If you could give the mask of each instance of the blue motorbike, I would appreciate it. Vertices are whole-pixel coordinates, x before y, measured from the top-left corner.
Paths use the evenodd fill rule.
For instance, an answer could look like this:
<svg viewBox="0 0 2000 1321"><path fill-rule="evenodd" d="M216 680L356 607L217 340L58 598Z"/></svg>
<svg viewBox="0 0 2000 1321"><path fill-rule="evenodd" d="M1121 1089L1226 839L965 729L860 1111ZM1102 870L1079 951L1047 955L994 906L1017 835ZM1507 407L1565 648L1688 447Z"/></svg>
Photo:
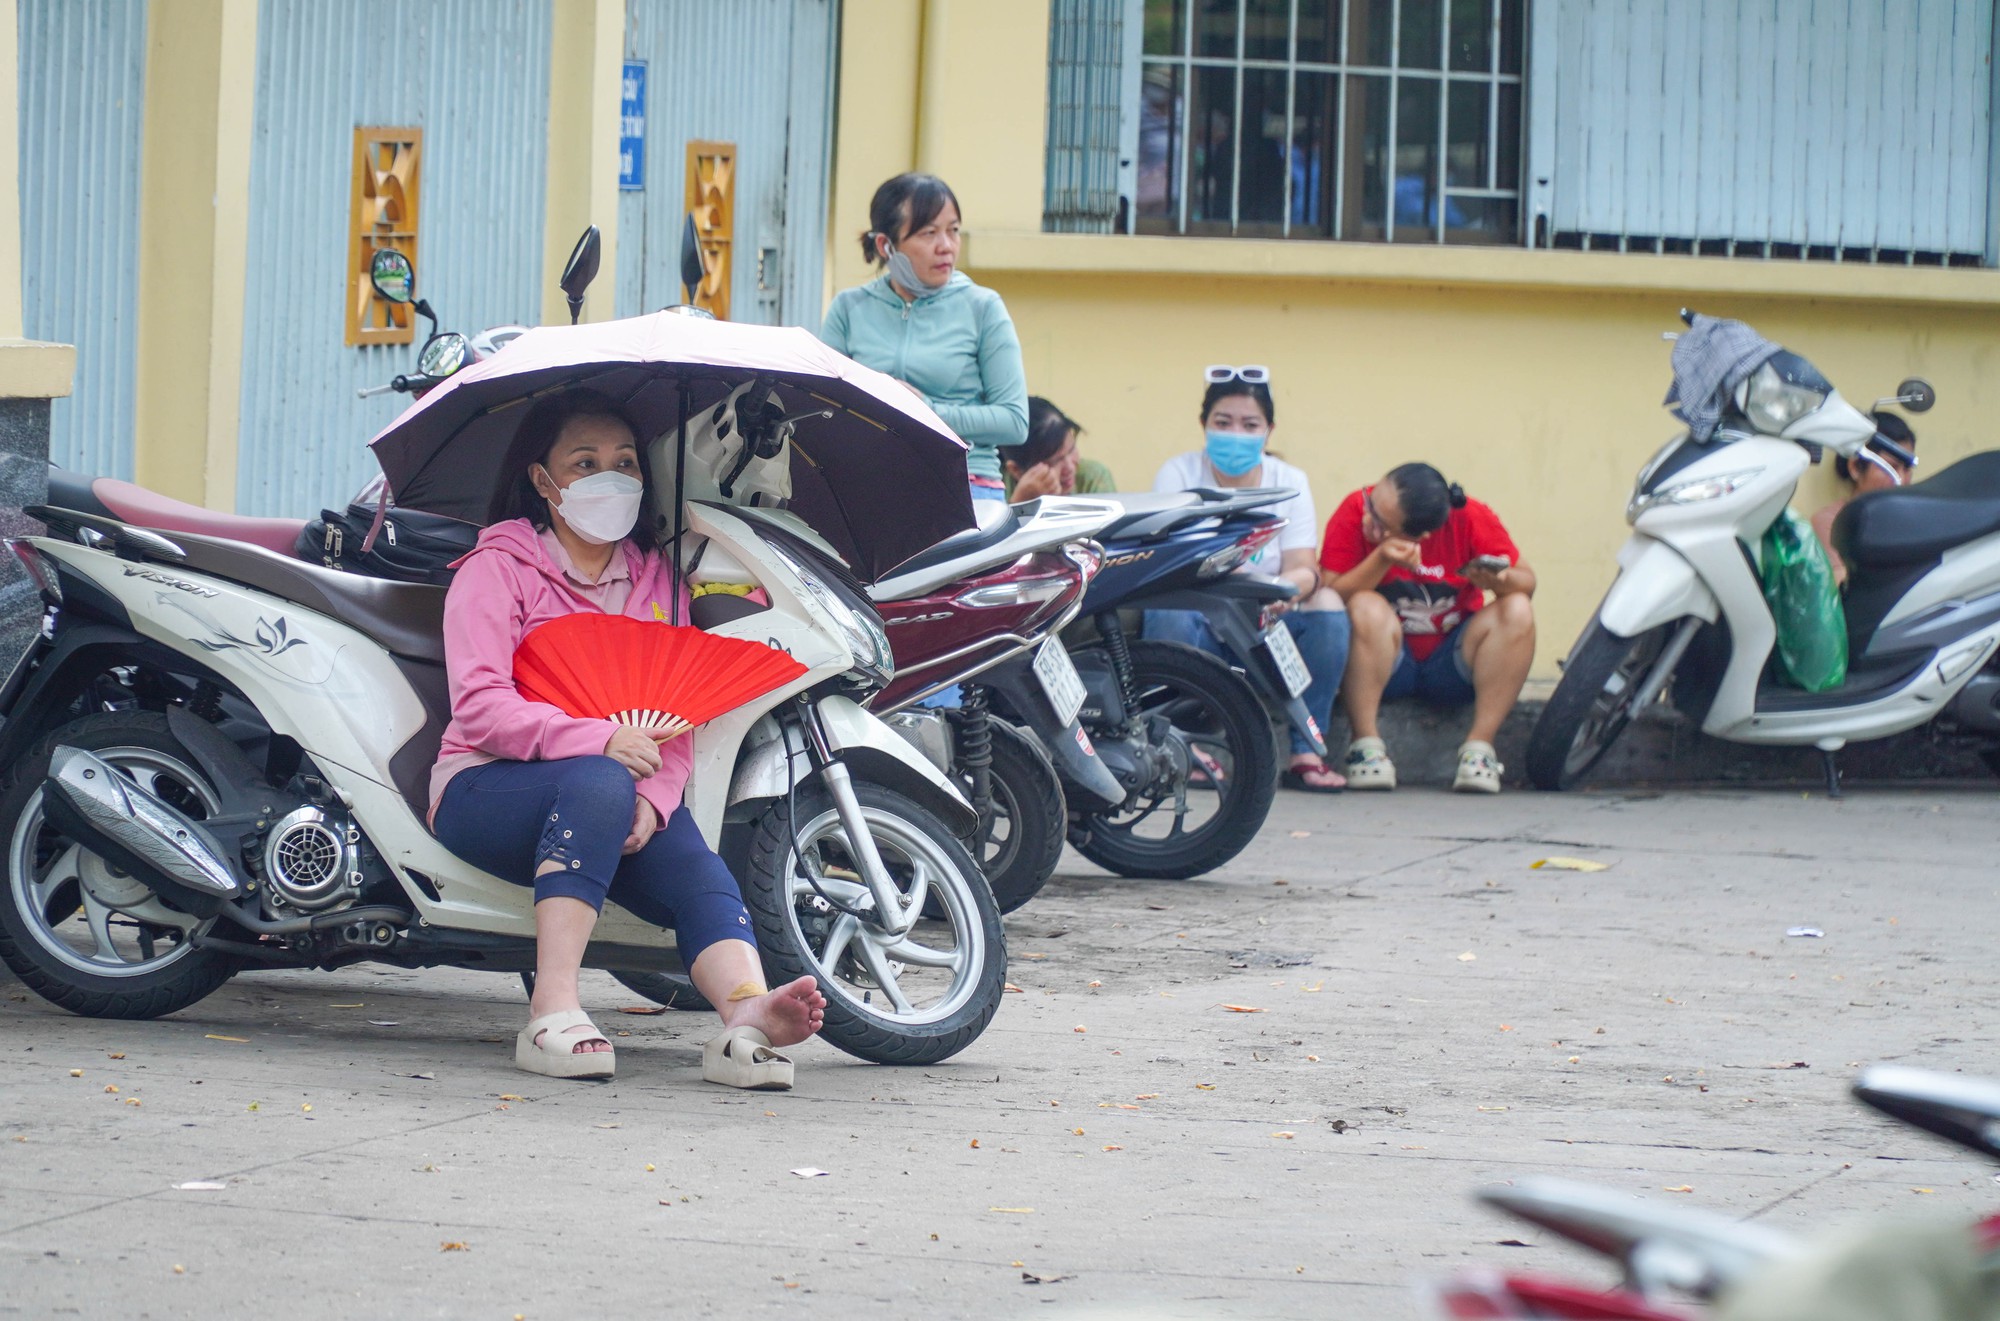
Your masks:
<svg viewBox="0 0 2000 1321"><path fill-rule="evenodd" d="M1104 560L1083 601L1079 623L1064 637L1086 691L1079 719L1100 760L1127 793L1124 802L1104 810L1071 807L1068 842L1091 861L1121 875L1179 879L1203 874L1231 860L1260 830L1276 793L1278 750L1266 699L1324 752L1321 734L1299 698L1310 678L1287 631L1266 619L1267 608L1294 596L1296 588L1283 581L1235 571L1285 526L1268 508L1292 493L1260 489L1115 496L1127 512L1099 534ZM1190 646L1133 636L1120 612L1145 609L1198 610L1242 668Z"/></svg>

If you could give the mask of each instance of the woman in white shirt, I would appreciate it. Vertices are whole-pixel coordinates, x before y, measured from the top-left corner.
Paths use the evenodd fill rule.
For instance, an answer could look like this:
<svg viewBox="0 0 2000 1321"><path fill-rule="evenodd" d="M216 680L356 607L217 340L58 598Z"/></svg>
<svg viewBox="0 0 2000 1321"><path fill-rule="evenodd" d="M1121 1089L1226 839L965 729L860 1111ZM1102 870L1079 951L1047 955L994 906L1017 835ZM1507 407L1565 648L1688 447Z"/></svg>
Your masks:
<svg viewBox="0 0 2000 1321"><path fill-rule="evenodd" d="M1281 532L1238 570L1283 578L1300 590L1281 616L1313 678L1302 697L1311 716L1324 730L1344 671L1350 642L1349 621L1340 595L1323 586L1318 567L1318 522L1306 476L1300 469L1266 452L1276 418L1267 367L1210 366L1201 411L1205 447L1177 455L1164 464L1153 482L1156 493L1206 488L1287 488L1296 494L1271 509L1289 521ZM1221 656L1225 651L1198 611L1160 610L1146 612L1145 637L1181 642ZM1310 792L1339 792L1347 781L1324 761L1297 731L1291 732L1291 762L1282 779L1287 787Z"/></svg>

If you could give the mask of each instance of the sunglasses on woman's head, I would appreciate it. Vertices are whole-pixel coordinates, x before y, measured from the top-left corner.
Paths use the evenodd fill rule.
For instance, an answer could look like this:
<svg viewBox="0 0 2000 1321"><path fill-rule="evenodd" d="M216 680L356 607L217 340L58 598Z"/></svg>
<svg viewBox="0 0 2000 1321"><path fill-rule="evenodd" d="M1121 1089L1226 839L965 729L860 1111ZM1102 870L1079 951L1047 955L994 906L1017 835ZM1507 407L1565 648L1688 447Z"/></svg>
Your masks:
<svg viewBox="0 0 2000 1321"><path fill-rule="evenodd" d="M1270 378L1269 367L1262 365L1233 366L1217 364L1208 366L1205 370L1205 379L1208 384L1219 384L1236 381L1254 385L1268 385Z"/></svg>

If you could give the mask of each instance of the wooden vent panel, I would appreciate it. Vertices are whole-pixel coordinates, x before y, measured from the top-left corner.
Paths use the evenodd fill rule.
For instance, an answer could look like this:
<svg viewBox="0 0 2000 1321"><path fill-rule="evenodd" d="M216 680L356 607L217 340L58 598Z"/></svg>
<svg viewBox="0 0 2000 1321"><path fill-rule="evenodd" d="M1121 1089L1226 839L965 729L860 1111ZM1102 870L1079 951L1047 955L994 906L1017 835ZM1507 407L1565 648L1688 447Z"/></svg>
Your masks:
<svg viewBox="0 0 2000 1321"><path fill-rule="evenodd" d="M422 130L417 128L357 128L354 132L345 340L348 345L407 344L414 340L414 314L409 306L392 303L376 295L369 277L374 253L383 248L397 248L417 266Z"/></svg>
<svg viewBox="0 0 2000 1321"><path fill-rule="evenodd" d="M729 318L732 265L731 254L734 223L736 148L734 143L698 140L687 143L685 178L686 211L693 217L706 272L701 285L694 292L693 303L725 321Z"/></svg>

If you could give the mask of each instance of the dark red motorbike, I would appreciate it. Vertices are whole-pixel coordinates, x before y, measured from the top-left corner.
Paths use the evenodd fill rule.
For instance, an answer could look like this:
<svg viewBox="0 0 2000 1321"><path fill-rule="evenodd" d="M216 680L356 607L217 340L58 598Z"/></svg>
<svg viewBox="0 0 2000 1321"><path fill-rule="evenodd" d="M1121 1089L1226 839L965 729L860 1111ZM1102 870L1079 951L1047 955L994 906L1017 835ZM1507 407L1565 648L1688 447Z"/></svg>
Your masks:
<svg viewBox="0 0 2000 1321"><path fill-rule="evenodd" d="M1099 796L1098 810L1122 802L1124 792L1100 761L1077 719L1085 688L1057 634L1074 617L1102 558L1091 536L1123 512L1113 501L1053 497L1006 508L982 527L954 537L914 558L870 590L896 656L896 677L869 705L964 787L980 818L978 853L1001 911L1013 911L1038 893L1059 860L1067 827L1066 779L1074 794ZM1019 726L992 715L990 698L997 689L1020 721Z"/></svg>

